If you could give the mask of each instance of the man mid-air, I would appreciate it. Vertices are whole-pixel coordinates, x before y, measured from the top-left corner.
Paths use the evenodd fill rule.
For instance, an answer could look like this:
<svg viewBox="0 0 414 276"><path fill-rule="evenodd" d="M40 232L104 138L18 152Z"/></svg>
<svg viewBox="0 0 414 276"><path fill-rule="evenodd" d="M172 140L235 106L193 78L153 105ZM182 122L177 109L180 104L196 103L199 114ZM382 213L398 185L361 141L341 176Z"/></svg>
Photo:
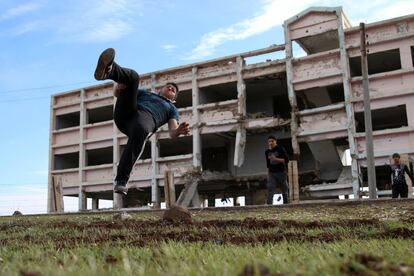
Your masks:
<svg viewBox="0 0 414 276"><path fill-rule="evenodd" d="M130 176L131 171L137 159L139 159L144 149L145 143L148 139L158 128L167 123L169 128L169 133L172 138L189 134L189 124L185 122L178 124L179 120L179 115L177 109L174 104L179 92L178 87L175 83L168 83L164 86L156 93L145 90L138 89L139 83L139 76L137 72L131 69L125 68L120 66L114 62L115 54L115 49L109 48L102 52L99 57L94 76L96 80L104 80L109 79L117 82L114 93L117 98L114 111L114 120L116 125L121 132L128 136L128 141L120 159L117 169L117 174L114 181L114 192L126 195L128 190L126 186Z"/></svg>

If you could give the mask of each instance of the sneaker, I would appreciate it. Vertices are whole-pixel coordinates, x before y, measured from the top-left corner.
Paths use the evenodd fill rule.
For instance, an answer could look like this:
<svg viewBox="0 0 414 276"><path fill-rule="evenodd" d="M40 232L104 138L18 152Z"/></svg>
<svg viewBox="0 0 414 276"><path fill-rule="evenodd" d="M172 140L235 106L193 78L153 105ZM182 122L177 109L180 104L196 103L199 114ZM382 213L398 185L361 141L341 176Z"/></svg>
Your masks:
<svg viewBox="0 0 414 276"><path fill-rule="evenodd" d="M126 186L126 182L122 181L115 181L114 190L115 194L116 193L122 194L126 196L128 191L128 188Z"/></svg>
<svg viewBox="0 0 414 276"><path fill-rule="evenodd" d="M104 50L99 57L97 65L95 71L94 76L96 80L104 80L112 70L112 66L115 56L115 51L113 48L109 48L105 50Z"/></svg>

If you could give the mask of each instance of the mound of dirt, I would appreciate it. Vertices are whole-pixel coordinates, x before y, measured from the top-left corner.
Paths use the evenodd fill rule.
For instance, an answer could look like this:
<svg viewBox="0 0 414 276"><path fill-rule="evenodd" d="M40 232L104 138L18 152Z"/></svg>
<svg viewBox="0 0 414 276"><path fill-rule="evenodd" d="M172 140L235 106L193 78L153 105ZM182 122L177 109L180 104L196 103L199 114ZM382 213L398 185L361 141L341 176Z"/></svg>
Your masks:
<svg viewBox="0 0 414 276"><path fill-rule="evenodd" d="M124 221L130 219L131 219L131 215L129 215L129 214L125 212L120 212L122 213L115 213L113 216L113 220L116 221Z"/></svg>
<svg viewBox="0 0 414 276"><path fill-rule="evenodd" d="M282 276L285 274L279 273L271 273L268 267L265 266L261 264L257 264L259 265L246 265L243 270L239 275L240 276Z"/></svg>
<svg viewBox="0 0 414 276"><path fill-rule="evenodd" d="M19 216L24 215L19 211L13 211L15 212L11 215L15 216Z"/></svg>
<svg viewBox="0 0 414 276"><path fill-rule="evenodd" d="M32 272L21 270L20 273L21 276L40 276L41 274L42 273L36 272Z"/></svg>
<svg viewBox="0 0 414 276"><path fill-rule="evenodd" d="M117 263L118 261L119 260L115 257L111 255L109 255L105 257L105 262L108 264L112 264L112 265Z"/></svg>
<svg viewBox="0 0 414 276"><path fill-rule="evenodd" d="M181 206L177 205L173 205L173 206L165 211L163 215L163 219L164 221L175 222L192 223L192 218L190 212L185 208Z"/></svg>
<svg viewBox="0 0 414 276"><path fill-rule="evenodd" d="M414 275L414 267L401 264L401 265L394 264L387 261L383 258L370 255L366 254L357 254L342 266L341 271L346 275L351 275L355 276L364 275L402 275Z"/></svg>

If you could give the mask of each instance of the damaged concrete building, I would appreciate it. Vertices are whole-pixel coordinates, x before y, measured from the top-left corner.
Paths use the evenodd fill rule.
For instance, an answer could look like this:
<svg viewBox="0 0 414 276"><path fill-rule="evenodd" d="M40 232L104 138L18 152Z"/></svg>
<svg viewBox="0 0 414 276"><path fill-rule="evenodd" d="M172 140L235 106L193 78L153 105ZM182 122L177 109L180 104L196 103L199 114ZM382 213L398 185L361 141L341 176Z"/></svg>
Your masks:
<svg viewBox="0 0 414 276"><path fill-rule="evenodd" d="M123 206L137 206L152 203L157 207L163 199L164 171L172 170L178 194L186 182L186 176L197 170L201 171L197 196L211 206L216 198L233 198L244 196L247 204L263 204L264 200L260 195L264 191L267 172L264 154L267 136L272 133L287 150L291 158L298 161L299 181L303 198L332 198L340 195L360 197L366 186L366 162L361 70L360 29L352 26L341 8L310 8L284 22L285 43L260 49L141 75L140 87L155 90L171 80L179 84L181 92L176 104L182 120L190 123L191 135L170 140L166 125L156 133L147 144L141 159L135 164L128 187L132 190ZM86 210L86 198L93 198L93 209L98 208L98 199L114 199L112 188L116 167L127 138L118 131L113 121L113 107L116 100L112 93L113 82L101 84L55 95L51 98L51 117L49 171L49 211L51 210L52 184L58 178L63 196L79 196L79 210ZM378 195L389 196L386 168L391 154L395 151L408 156L408 161L414 159L414 15L367 24L369 79ZM296 58L295 44L307 54ZM351 159L346 163L346 152L350 153ZM272 53L275 58L267 60Z"/></svg>

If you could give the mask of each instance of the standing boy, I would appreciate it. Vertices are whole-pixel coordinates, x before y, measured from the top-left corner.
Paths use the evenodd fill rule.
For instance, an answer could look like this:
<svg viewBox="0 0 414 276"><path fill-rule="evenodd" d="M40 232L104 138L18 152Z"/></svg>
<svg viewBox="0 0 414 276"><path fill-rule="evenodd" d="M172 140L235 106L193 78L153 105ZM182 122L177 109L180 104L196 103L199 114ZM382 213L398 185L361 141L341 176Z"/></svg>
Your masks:
<svg viewBox="0 0 414 276"><path fill-rule="evenodd" d="M408 167L400 162L400 156L398 153L394 153L392 156L394 164L390 164L390 171L389 171L392 181L392 198L398 198L399 196L402 198L407 198L408 196L408 186L406 182L405 176L405 172L408 175L411 180L414 186L414 181L413 176L410 171Z"/></svg>
<svg viewBox="0 0 414 276"><path fill-rule="evenodd" d="M287 174L286 170L289 160L286 152L284 148L277 144L277 139L273 136L269 136L267 141L268 145L268 148L265 152L267 166L268 170L267 191L267 204L272 204L275 191L277 185L282 190L283 202L285 204L289 203L289 190L287 180Z"/></svg>

